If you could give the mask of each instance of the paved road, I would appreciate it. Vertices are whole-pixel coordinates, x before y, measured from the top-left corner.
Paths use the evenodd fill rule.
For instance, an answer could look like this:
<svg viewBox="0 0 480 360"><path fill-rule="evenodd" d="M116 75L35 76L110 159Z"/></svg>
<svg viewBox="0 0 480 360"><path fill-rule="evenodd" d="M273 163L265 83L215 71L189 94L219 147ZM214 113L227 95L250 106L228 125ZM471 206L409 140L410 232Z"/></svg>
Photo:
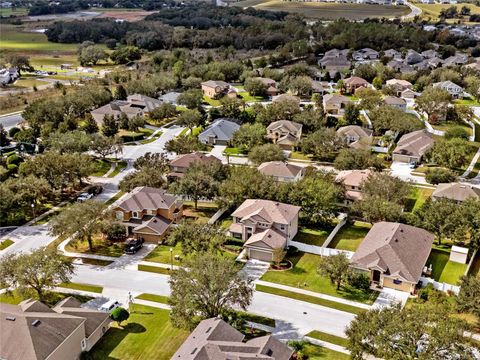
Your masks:
<svg viewBox="0 0 480 360"><path fill-rule="evenodd" d="M20 112L18 113L9 114L2 116L0 116L0 122L4 127L7 130L18 125L19 123L23 121L23 119L21 114Z"/></svg>
<svg viewBox="0 0 480 360"><path fill-rule="evenodd" d="M14 241L14 243L5 249L0 252L0 256L12 253L24 252L28 252L34 249L47 245L56 238L49 234L49 229L47 224L42 225L26 226L20 227L16 229L8 234L2 237L1 240L10 239Z"/></svg>
<svg viewBox="0 0 480 360"><path fill-rule="evenodd" d="M407 20L412 19L416 16L419 16L422 12L422 10L418 7L406 1L405 4L407 6L411 9L411 12L408 14L401 17L401 20Z"/></svg>

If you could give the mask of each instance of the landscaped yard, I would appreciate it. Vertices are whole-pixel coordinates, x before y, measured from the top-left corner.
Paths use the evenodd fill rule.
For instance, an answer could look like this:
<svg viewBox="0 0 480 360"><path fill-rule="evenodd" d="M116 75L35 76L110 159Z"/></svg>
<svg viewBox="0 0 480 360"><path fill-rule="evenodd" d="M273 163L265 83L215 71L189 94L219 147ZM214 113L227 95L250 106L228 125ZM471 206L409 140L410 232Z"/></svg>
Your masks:
<svg viewBox="0 0 480 360"><path fill-rule="evenodd" d="M355 251L363 240L370 229L371 225L370 224L357 221L355 221L354 224L346 224L341 228L332 241L328 247L342 250Z"/></svg>
<svg viewBox="0 0 480 360"><path fill-rule="evenodd" d="M432 265L432 277L437 281L441 282L445 282L449 284L456 285L460 277L465 273L468 264L462 264L449 261L450 252L438 249L433 249L431 252L426 264L428 266Z"/></svg>
<svg viewBox="0 0 480 360"><path fill-rule="evenodd" d="M161 309L139 305L134 305L134 313L131 313L127 322L124 322L122 328L113 322L111 327L103 337L88 354L90 358L95 360L116 359L129 360L148 359L165 360L169 359L181 345L190 333L186 330L180 329L173 327L169 320L169 311Z"/></svg>
<svg viewBox="0 0 480 360"><path fill-rule="evenodd" d="M183 215L185 218L189 218L195 220L195 222L200 224L205 223L218 211L218 205L212 202L199 202L197 205L197 210L195 210L193 202L184 202Z"/></svg>
<svg viewBox="0 0 480 360"><path fill-rule="evenodd" d="M450 122L446 122L438 125L432 125L433 128L437 130L444 131L446 131L450 129L460 127L464 129L470 135L472 135L473 132L471 127L468 125L464 123Z"/></svg>
<svg viewBox="0 0 480 360"><path fill-rule="evenodd" d="M109 241L102 239L100 235L96 235L93 239L93 251L90 251L87 241L73 240L66 245L65 250L69 252L91 254L115 257L119 257L123 255L123 251L124 247L122 242L113 243Z"/></svg>
<svg viewBox="0 0 480 360"><path fill-rule="evenodd" d="M94 171L89 175L96 177L100 177L104 175L110 170L111 166L111 165L110 161L103 159L99 159L94 162Z"/></svg>
<svg viewBox="0 0 480 360"><path fill-rule="evenodd" d="M109 178L113 178L114 177L124 169L127 167L127 162L125 161L118 161L115 168L108 176Z"/></svg>
<svg viewBox="0 0 480 360"><path fill-rule="evenodd" d="M291 256L287 256L287 260L291 261L293 265L292 269L285 271L276 271L270 270L260 279L265 281L282 284L329 295L343 298L368 304L372 304L376 298L377 293L372 291L365 292L348 286L337 291L335 285L331 284L329 279L318 274L317 270L320 260L320 256L301 252Z"/></svg>
<svg viewBox="0 0 480 360"><path fill-rule="evenodd" d="M31 298L36 299L36 293L32 292L28 292L24 294L21 294L15 291L0 294L0 302L14 305L18 304L22 301ZM60 301L67 297L71 296L83 303L88 301L93 298L87 296L67 294L55 292L49 292L45 294L45 298L44 302L49 306L53 306Z"/></svg>
<svg viewBox="0 0 480 360"><path fill-rule="evenodd" d="M322 228L316 229L304 227L301 227L296 235L293 240L311 245L322 246L332 229L333 228L323 229Z"/></svg>

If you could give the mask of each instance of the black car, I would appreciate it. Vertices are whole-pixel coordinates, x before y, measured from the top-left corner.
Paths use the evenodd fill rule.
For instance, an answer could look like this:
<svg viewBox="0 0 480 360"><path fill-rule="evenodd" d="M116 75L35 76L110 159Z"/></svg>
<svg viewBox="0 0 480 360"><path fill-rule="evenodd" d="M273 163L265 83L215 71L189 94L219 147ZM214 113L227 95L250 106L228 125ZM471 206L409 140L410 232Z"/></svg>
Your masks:
<svg viewBox="0 0 480 360"><path fill-rule="evenodd" d="M142 239L130 239L125 242L124 253L129 254L134 254L140 250L143 246L144 240Z"/></svg>
<svg viewBox="0 0 480 360"><path fill-rule="evenodd" d="M89 187L87 191L88 193L94 195L94 196L99 194L102 193L103 189L103 187L101 185L95 184Z"/></svg>

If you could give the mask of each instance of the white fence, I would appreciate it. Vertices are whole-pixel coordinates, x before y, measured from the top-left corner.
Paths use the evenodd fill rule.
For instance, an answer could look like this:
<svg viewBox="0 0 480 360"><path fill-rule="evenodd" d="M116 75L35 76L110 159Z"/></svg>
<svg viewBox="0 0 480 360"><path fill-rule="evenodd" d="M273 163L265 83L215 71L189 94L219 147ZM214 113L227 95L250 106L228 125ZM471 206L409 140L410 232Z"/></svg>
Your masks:
<svg viewBox="0 0 480 360"><path fill-rule="evenodd" d="M420 280L422 283L423 288L424 287L431 283L436 290L445 291L443 292L451 291L455 293L455 294L459 294L460 288L461 287L445 283L438 282L431 278L421 277Z"/></svg>
<svg viewBox="0 0 480 360"><path fill-rule="evenodd" d="M338 217L339 222L328 236L324 243L323 243L322 247L327 248L330 243L336 235L340 229L344 226L347 220L347 216L345 213L341 213Z"/></svg>
<svg viewBox="0 0 480 360"><path fill-rule="evenodd" d="M288 246L293 246L297 248L301 251L304 252L322 256L329 256L336 255L340 253L344 253L349 259L353 256L354 253L350 251L340 250L329 248L313 245L311 245L299 242L294 241L290 241Z"/></svg>

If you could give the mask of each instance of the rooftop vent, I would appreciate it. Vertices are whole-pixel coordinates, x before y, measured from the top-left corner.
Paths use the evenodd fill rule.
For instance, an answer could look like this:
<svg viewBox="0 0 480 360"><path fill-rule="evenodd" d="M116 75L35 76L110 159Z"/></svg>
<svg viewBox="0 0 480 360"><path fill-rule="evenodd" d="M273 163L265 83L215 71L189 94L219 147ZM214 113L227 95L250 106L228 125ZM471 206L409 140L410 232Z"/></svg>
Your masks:
<svg viewBox="0 0 480 360"><path fill-rule="evenodd" d="M194 348L191 353L191 355L195 354L195 353L197 350L197 348Z"/></svg>
<svg viewBox="0 0 480 360"><path fill-rule="evenodd" d="M206 333L209 333L212 328L213 327L209 327L206 331Z"/></svg>
<svg viewBox="0 0 480 360"><path fill-rule="evenodd" d="M7 315L6 320L11 321L15 321L16 319L16 318L12 316L8 316Z"/></svg>
<svg viewBox="0 0 480 360"><path fill-rule="evenodd" d="M38 320L34 320L32 323L32 326L36 327L40 325L41 323L41 321L37 319Z"/></svg>

